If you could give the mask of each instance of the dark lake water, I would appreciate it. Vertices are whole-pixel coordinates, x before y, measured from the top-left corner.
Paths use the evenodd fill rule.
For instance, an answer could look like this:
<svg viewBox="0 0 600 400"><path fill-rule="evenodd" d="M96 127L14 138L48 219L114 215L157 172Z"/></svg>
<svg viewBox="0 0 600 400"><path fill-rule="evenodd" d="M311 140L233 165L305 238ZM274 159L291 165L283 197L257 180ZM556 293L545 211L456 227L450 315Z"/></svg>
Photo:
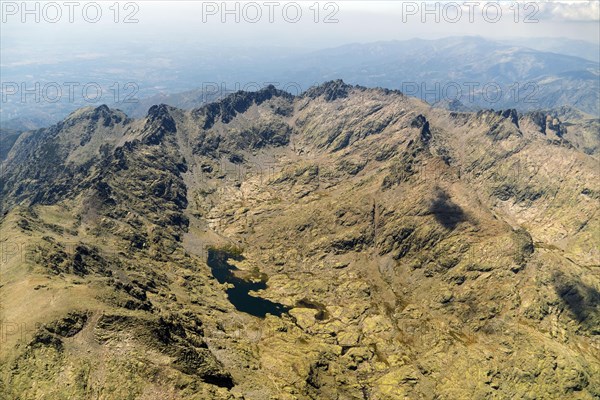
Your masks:
<svg viewBox="0 0 600 400"><path fill-rule="evenodd" d="M266 275L263 275L261 280L256 281L252 281L238 277L233 273L239 269L227 262L230 259L242 259L242 256L235 256L223 251L210 249L208 252L207 264L211 269L213 275L219 283L230 283L234 287L227 289L228 299L238 311L244 312L263 319L268 314L279 316L288 312L290 308L282 304L258 297L250 295L249 292L267 288L266 279Z"/></svg>

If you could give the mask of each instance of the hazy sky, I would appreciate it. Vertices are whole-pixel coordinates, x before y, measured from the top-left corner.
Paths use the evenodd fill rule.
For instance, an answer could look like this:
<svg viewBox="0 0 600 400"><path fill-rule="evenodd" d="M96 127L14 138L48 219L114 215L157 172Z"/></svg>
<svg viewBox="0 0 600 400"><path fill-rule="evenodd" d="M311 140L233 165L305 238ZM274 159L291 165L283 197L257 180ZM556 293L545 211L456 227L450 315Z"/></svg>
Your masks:
<svg viewBox="0 0 600 400"><path fill-rule="evenodd" d="M113 7L114 1L78 2L71 8L64 2L26 2L27 11L21 1L2 1L2 63L6 65L21 61L31 61L31 55L41 55L45 58L91 57L116 45L128 46L133 53L142 53L149 48L165 47L175 51L180 43L209 44L226 47L235 46L263 47L272 46L323 48L353 42L409 39L415 37L430 39L460 35L479 35L490 38L531 37L565 37L595 42L600 41L600 2L596 0L556 1L505 1L501 2L481 1L430 2L414 1L299 1L295 2L261 1L252 2L150 1L119 2L117 7Z"/></svg>
<svg viewBox="0 0 600 400"><path fill-rule="evenodd" d="M0 0L0 78L3 95L14 85L35 91L36 86L76 81L83 87L92 81L104 87L102 101L110 103L134 82L137 97L142 98L161 92L179 92L199 87L202 82L228 81L228 85L275 74L285 80L294 71L278 70L278 59L298 52L359 42L441 38L452 36L478 35L490 39L514 39L516 44L550 51L565 52L595 60L593 46L552 41L546 38L567 38L596 43L600 42L600 0L548 1L364 1L351 0L333 1L300 0L295 1L130 1L100 0L93 2L72 0L46 1ZM0 104L0 114L11 116L30 111L23 109L23 90L20 98L13 94L9 101ZM39 105L49 109L55 104L49 101ZM57 113L71 111L57 104ZM515 38L530 38L526 42ZM83 101L83 93L76 98Z"/></svg>

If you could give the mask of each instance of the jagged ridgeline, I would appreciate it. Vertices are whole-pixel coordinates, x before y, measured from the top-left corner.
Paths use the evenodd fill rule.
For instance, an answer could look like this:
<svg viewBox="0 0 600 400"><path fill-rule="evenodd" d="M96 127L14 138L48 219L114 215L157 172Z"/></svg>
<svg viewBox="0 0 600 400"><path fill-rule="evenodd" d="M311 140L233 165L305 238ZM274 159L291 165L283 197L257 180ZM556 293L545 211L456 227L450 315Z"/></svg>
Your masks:
<svg viewBox="0 0 600 400"><path fill-rule="evenodd" d="M1 165L2 224L0 393L7 399L395 399L412 398L467 399L592 399L600 397L600 329L598 119L569 108L518 114L513 110L461 112L443 110L391 90L362 88L334 80L295 96L270 87L257 92L239 92L195 110L182 110L163 105L152 106L144 119L130 119L123 112L103 107L80 109L55 126L20 134Z"/></svg>

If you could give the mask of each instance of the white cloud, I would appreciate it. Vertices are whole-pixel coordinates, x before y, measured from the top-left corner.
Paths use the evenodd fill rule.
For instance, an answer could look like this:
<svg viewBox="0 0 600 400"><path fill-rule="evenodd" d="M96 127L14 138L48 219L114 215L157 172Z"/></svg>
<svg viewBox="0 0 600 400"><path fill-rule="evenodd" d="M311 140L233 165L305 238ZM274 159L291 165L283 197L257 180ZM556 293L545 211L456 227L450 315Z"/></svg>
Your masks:
<svg viewBox="0 0 600 400"><path fill-rule="evenodd" d="M538 3L542 17L548 17L556 20L585 22L589 22L600 21L600 2L596 0L581 0L579 1L543 1Z"/></svg>
<svg viewBox="0 0 600 400"><path fill-rule="evenodd" d="M416 8L418 17L423 13L426 7L433 8L436 2L441 10L450 3L458 4L466 14L471 8L477 18L481 18L481 10L485 8L487 4L492 3L501 4L504 16L514 16L516 3L518 3L521 16L528 16L542 21L546 20L565 21L600 21L600 1L596 0L539 0L535 1L529 0L502 1L496 0L456 0L452 1L432 0L418 0L410 1L406 0L394 1L342 1L338 2L341 9L377 13L403 14L410 10L411 14Z"/></svg>

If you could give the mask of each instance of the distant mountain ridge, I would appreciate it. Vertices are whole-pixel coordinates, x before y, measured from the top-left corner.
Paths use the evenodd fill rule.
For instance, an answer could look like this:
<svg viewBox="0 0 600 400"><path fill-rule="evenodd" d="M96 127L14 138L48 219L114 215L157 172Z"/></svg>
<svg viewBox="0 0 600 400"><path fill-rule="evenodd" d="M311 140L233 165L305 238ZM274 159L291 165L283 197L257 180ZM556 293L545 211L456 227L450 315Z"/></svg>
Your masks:
<svg viewBox="0 0 600 400"><path fill-rule="evenodd" d="M421 98L432 104L456 100L469 109L514 108L523 111L571 106L593 115L599 115L599 62L574 56L547 51L527 47L528 41L519 41L515 44L490 40L479 37L451 37L437 40L415 39L411 40L353 44L315 51L275 49L267 51L212 49L210 61L200 52L196 55L191 48L184 59L166 52L160 57L173 60L167 65L148 65L145 60L130 60L126 69L136 68L140 72L134 78L108 73L105 80L123 83L133 81L139 89L140 107L117 102L112 104L106 99L101 101L139 116L153 103L163 102L184 108L199 107L203 101L213 99L246 86L253 90L278 81L277 87L299 94L314 85L328 80L341 78L352 84L402 90L408 95ZM78 107L89 105L85 102L32 103L20 104L16 96L12 96L10 101L3 105L3 114L26 118L36 114L48 116L56 122ZM17 81L26 80L26 68L6 69L6 79ZM75 69L66 80L90 80L71 63L60 71ZM110 69L111 60L105 60L98 68ZM564 48L571 42L566 41L557 47ZM220 89L215 93L211 88L216 84ZM457 86L463 93L457 97ZM495 98L499 87L502 95Z"/></svg>
<svg viewBox="0 0 600 400"><path fill-rule="evenodd" d="M578 57L596 62L600 62L600 53L599 49L600 43L593 43L588 41L563 38L549 37L536 37L532 38L513 38L499 41L509 45L515 45L532 48L539 51L550 52Z"/></svg>
<svg viewBox="0 0 600 400"><path fill-rule="evenodd" d="M414 39L407 41L393 41L346 45L296 56L287 56L277 61L285 70L285 76L275 71L275 81L293 83L304 90L315 83L334 78L341 78L348 82L369 87L381 87L400 90L407 95L420 98L432 104L459 102L467 109L514 108L523 111L571 106L594 115L600 115L600 63L577 57L536 50L484 39L480 37L453 37L439 40ZM175 98L169 104L176 107L189 108L202 105L200 101L186 103Z"/></svg>
<svg viewBox="0 0 600 400"><path fill-rule="evenodd" d="M402 90L406 94L421 98L431 103L447 100L459 100L468 107L493 108L515 108L521 111L570 105L595 115L599 114L600 69L598 63L580 58L507 45L477 37L461 37L436 40L425 40L397 41L348 45L333 49L315 52L297 65L296 69L306 68L304 72L309 73L309 65L317 65L320 73L338 76L349 82L371 87L376 86ZM456 96L456 86L462 89L462 96ZM482 91L488 85L488 94ZM496 101L496 93L502 94Z"/></svg>

